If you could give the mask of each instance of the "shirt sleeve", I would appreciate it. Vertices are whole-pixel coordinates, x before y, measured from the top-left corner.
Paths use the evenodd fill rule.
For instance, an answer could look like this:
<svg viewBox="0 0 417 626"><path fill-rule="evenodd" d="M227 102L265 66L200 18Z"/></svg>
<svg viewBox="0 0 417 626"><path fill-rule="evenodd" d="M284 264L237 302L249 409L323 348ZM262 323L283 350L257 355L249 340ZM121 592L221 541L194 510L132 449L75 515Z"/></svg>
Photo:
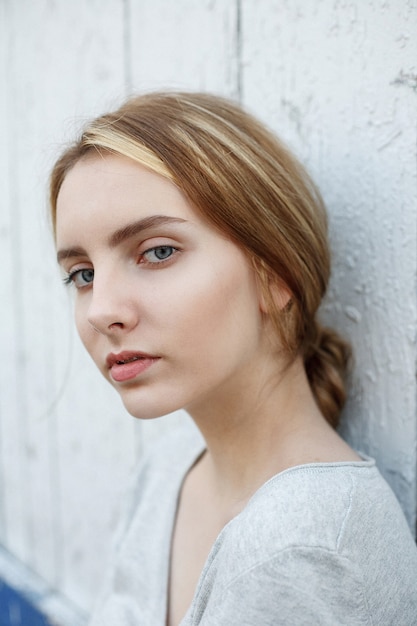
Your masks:
<svg viewBox="0 0 417 626"><path fill-rule="evenodd" d="M208 602L198 624L202 626L318 626L371 626L372 623L364 594L364 586L359 575L350 561L336 553L320 548L305 548L301 547L284 550L267 561L252 568L240 575L229 584L217 598L215 602Z"/></svg>

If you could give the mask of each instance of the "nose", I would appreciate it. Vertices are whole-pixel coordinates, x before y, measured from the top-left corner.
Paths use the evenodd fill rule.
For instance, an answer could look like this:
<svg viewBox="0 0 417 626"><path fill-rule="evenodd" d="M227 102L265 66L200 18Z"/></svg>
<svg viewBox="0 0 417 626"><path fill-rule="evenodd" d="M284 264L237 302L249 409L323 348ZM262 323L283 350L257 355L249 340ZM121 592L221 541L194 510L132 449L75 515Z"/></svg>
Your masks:
<svg viewBox="0 0 417 626"><path fill-rule="evenodd" d="M87 317L89 324L98 332L106 335L129 331L137 326L139 319L139 314L131 295L132 290L120 281L102 280L96 273L94 277L94 282Z"/></svg>

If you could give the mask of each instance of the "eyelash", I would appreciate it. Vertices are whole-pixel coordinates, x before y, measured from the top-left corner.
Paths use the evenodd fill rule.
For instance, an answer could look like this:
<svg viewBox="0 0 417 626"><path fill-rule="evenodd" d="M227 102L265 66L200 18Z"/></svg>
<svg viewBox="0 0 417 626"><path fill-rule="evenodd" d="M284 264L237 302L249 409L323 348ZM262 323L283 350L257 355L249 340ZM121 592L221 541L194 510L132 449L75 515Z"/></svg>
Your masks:
<svg viewBox="0 0 417 626"><path fill-rule="evenodd" d="M170 262L172 258L179 250L173 246L167 245L161 245L159 246L155 246L143 252L140 256L139 264L144 264L156 266L160 266ZM77 289L82 289L86 287L94 281L92 280L85 285L81 285L77 287L76 283L76 277L84 272L93 272L94 277L94 270L87 268L82 268L80 269L74 270L68 273L63 279L64 284L69 286L74 284ZM171 251L171 253L167 258L156 261L150 261L146 259L146 255L150 253L162 249L167 249Z"/></svg>
<svg viewBox="0 0 417 626"><path fill-rule="evenodd" d="M79 275L83 272L93 272L93 277L94 275L94 270L93 270L89 268L80 268L82 269L75 270L68 273L63 279L64 284L69 286L73 284L74 284L76 288L80 289L84 288L88 286L88 284L92 283L94 281L91 281L85 285L77 287L75 283L75 278L76 280L77 275Z"/></svg>

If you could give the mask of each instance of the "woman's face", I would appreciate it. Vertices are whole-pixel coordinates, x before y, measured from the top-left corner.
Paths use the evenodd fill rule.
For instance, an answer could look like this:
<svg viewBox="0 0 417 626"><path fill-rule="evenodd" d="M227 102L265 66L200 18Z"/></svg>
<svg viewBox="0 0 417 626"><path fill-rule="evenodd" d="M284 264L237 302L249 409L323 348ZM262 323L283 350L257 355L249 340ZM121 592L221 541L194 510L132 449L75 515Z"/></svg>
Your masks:
<svg viewBox="0 0 417 626"><path fill-rule="evenodd" d="M185 407L190 413L243 394L262 360L265 344L259 290L254 270L241 249L207 223L192 207L181 192L173 183L125 157L108 155L103 158L90 156L80 161L68 172L59 194L57 206L57 239L58 259L75 291L75 315L77 328L85 347L104 376L119 392L127 409L132 415L143 418L155 417Z"/></svg>

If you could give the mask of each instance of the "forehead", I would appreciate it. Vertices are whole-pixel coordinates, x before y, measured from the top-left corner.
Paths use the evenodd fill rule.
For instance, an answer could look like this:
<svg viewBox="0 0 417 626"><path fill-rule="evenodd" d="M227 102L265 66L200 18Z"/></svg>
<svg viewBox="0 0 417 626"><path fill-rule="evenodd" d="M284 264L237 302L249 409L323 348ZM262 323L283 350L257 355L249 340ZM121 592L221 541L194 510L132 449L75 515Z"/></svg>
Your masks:
<svg viewBox="0 0 417 626"><path fill-rule="evenodd" d="M181 191L173 182L126 157L118 155L93 155L78 161L65 177L58 195L57 203L56 224L57 242L77 231L90 228L93 223L97 229L104 227L112 229L120 228L125 222L160 214L196 222L203 221Z"/></svg>

